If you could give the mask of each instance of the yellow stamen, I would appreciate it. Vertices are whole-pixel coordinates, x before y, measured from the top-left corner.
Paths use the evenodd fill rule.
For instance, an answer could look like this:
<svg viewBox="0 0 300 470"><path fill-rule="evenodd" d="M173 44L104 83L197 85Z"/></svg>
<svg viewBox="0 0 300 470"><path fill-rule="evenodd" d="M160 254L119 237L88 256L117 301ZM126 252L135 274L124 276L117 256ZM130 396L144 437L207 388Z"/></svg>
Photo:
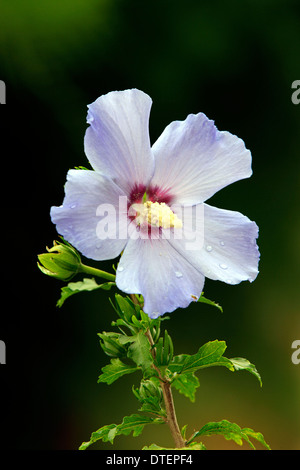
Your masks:
<svg viewBox="0 0 300 470"><path fill-rule="evenodd" d="M182 222L177 216L170 208L167 204L149 201L142 204L134 204L133 207L137 212L136 221L139 225L146 222L150 225L157 227L168 228L182 228Z"/></svg>

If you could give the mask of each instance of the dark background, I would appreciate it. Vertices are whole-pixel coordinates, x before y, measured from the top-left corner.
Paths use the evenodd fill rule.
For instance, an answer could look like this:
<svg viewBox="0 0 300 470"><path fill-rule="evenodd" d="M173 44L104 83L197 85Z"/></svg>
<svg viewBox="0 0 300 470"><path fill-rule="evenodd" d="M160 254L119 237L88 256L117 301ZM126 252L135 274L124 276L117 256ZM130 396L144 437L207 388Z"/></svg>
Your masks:
<svg viewBox="0 0 300 470"><path fill-rule="evenodd" d="M291 102L293 80L300 79L300 21L299 2L290 0L212 1L64 0L25 1L9 0L0 2L0 79L6 82L7 104L1 107L1 251L2 269L0 339L6 342L7 363L0 371L1 434L0 449L76 449L92 432L105 424L120 422L123 416L137 411L138 404L131 393L132 379L137 386L139 377L127 376L110 386L96 383L101 368L108 360L99 346L97 332L110 330L111 321L115 319L106 294L96 293L73 296L60 310L55 306L62 284L43 275L36 267L37 256L58 237L49 217L50 206L61 204L66 173L71 167L88 164L83 150L87 105L102 94L115 90L138 87L154 99L149 123L152 144L170 121L184 119L190 113L204 112L222 130L227 130L243 139L253 155L253 177L227 187L208 201L215 206L242 212L259 225L260 273L255 282L232 286L206 280L205 295L223 305L224 313L202 304L174 312L167 326L175 345L175 353L195 353L201 344L216 339L227 341L227 357L242 356L254 363L263 377L262 389L254 377L244 372L234 374L221 367L202 371L195 405L175 392L179 424L189 424L188 434L210 421L225 419L261 432L273 449L300 449L300 366L292 363L292 342L300 338L299 275L300 250L299 197L299 151L300 107ZM138 449L153 442L163 446L173 446L166 427L148 427L139 438L118 437L114 445L99 443L98 449ZM218 437L203 439L209 449L241 448ZM102 263L101 268L111 270L111 263Z"/></svg>

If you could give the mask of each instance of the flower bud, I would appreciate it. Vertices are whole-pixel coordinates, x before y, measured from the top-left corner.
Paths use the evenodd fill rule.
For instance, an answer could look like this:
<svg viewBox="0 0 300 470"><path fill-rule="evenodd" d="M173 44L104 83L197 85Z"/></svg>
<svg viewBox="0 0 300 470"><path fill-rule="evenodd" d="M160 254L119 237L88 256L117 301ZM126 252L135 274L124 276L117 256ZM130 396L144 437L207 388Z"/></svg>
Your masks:
<svg viewBox="0 0 300 470"><path fill-rule="evenodd" d="M153 383L154 382L150 380L146 380L141 382L139 392L141 399L146 399L152 397L158 397L161 402L162 398L162 392L160 387Z"/></svg>
<svg viewBox="0 0 300 470"><path fill-rule="evenodd" d="M98 333L98 335L101 339L100 340L100 344L102 348L105 353L106 354L111 357L122 357L127 354L126 353L126 348L122 345L120 344L119 340L120 334L111 332L103 332L102 334Z"/></svg>
<svg viewBox="0 0 300 470"><path fill-rule="evenodd" d="M40 270L45 274L58 279L65 281L70 280L79 270L81 264L81 260L79 255L75 249L71 245L58 242L54 241L54 245L50 250L47 246L47 253L45 253L38 255L39 262L37 263Z"/></svg>

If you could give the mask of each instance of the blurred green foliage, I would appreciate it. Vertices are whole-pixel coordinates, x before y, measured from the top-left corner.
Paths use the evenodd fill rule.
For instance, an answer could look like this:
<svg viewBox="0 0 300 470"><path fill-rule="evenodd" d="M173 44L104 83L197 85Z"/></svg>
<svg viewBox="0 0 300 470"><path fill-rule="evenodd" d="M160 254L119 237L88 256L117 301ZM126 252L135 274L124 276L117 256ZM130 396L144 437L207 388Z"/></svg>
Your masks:
<svg viewBox="0 0 300 470"><path fill-rule="evenodd" d="M49 207L61 203L66 172L71 167L87 164L83 150L86 106L100 95L116 89L139 87L153 98L153 106L150 121L150 135L153 143L169 122L201 111L214 120L220 130L226 129L244 139L253 156L253 176L221 191L210 200L213 205L242 212L257 222L260 228L259 244L261 253L260 274L255 282L232 287L207 280L204 293L223 306L223 314L203 304L193 305L189 310L174 312L168 328L173 339L176 353L195 353L201 343L215 339L226 340L230 356L242 355L255 363L262 377L262 390L246 375L234 376L215 370L202 372L195 404L187 405L180 395L176 396L179 422L190 422L191 431L208 421L226 419L261 431L273 449L300 449L300 368L291 361L291 343L300 336L299 281L300 248L299 199L299 151L300 107L291 103L291 83L300 77L299 47L300 43L299 2L291 0L246 0L242 1L173 0L149 1L127 0L52 0L34 1L2 0L0 6L0 77L7 85L7 110L11 113L9 137L14 144L14 159L21 167L25 155L29 181L19 180L27 188L28 206L35 209L28 215L33 233L28 234L33 257L57 236L49 220ZM34 311L27 315L26 326L30 340L31 371L18 386L26 389L31 425L15 448L75 448L95 429L107 423L116 422L126 413L137 411L131 392L131 378L124 378L117 387L124 386L124 400L120 402L113 387L97 384L97 378L104 361L96 334L107 329L114 318L106 293L96 292L73 299L58 312L55 306L60 286L36 272L36 262L29 259L31 281L41 293ZM116 443L115 448L140 448L151 440L146 431L135 440L125 436ZM230 448L230 444L211 437L209 447ZM157 432L157 444L168 446L172 442ZM28 411L21 407L25 422ZM103 269L110 269L110 263L103 263ZM98 447L111 449L110 443ZM42 367L48 374L39 374Z"/></svg>

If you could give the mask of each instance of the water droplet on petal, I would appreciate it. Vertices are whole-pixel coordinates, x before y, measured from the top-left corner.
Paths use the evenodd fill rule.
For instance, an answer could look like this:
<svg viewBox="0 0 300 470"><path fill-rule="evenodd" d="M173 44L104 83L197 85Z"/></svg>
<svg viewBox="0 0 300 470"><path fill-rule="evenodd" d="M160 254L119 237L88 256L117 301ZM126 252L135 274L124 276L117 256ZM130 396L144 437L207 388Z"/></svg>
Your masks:
<svg viewBox="0 0 300 470"><path fill-rule="evenodd" d="M177 271L176 270L175 274L177 278L181 278L183 275L181 272Z"/></svg>
<svg viewBox="0 0 300 470"><path fill-rule="evenodd" d="M226 264L222 263L219 265L221 269L225 269L224 270L228 268L228 266Z"/></svg>
<svg viewBox="0 0 300 470"><path fill-rule="evenodd" d="M124 267L122 266L118 266L117 270L118 268L118 271L122 272L124 269Z"/></svg>
<svg viewBox="0 0 300 470"><path fill-rule="evenodd" d="M206 249L209 253L210 252L213 250L212 246L208 245L207 244Z"/></svg>
<svg viewBox="0 0 300 470"><path fill-rule="evenodd" d="M220 241L220 244L221 246L225 246L225 242L224 241Z"/></svg>
<svg viewBox="0 0 300 470"><path fill-rule="evenodd" d="M73 204L69 207L72 209L76 208L76 204Z"/></svg>

